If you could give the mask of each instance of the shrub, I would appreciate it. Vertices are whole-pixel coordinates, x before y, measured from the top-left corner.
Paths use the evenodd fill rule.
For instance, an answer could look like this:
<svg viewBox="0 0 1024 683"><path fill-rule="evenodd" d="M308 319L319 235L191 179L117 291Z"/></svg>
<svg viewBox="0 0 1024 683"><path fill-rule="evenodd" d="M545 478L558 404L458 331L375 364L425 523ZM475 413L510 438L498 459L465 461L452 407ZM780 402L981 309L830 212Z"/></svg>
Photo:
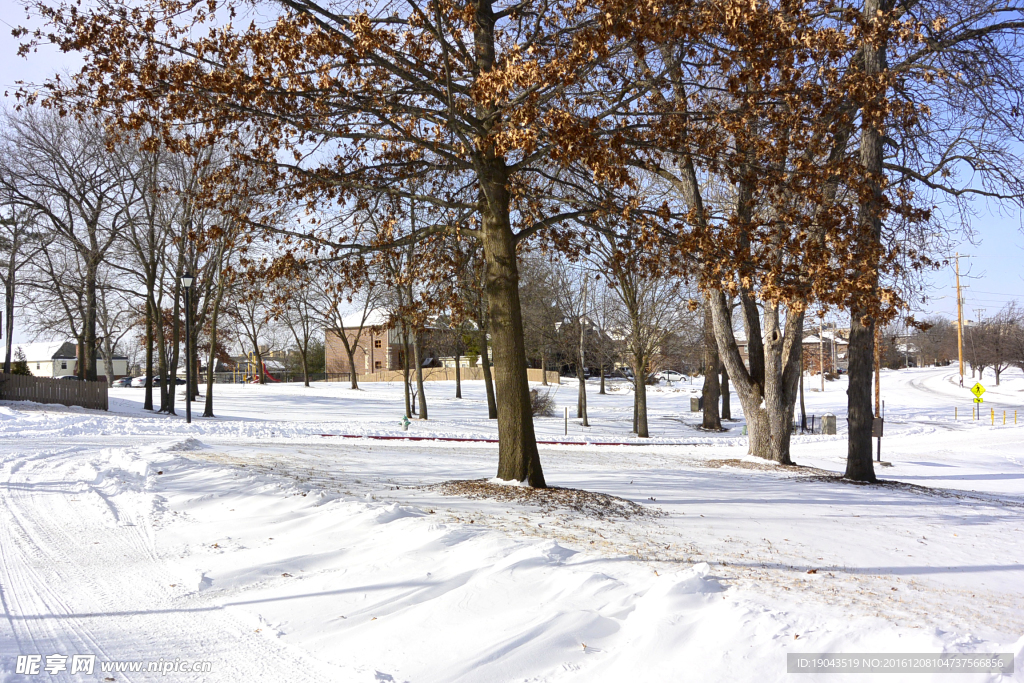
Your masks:
<svg viewBox="0 0 1024 683"><path fill-rule="evenodd" d="M11 366L11 375L17 375L32 376L24 353L20 346L15 351ZM0 371L2 371L2 366L0 366Z"/></svg>
<svg viewBox="0 0 1024 683"><path fill-rule="evenodd" d="M555 404L554 399L550 390L543 393L536 389L530 389L532 416L553 416L555 413Z"/></svg>

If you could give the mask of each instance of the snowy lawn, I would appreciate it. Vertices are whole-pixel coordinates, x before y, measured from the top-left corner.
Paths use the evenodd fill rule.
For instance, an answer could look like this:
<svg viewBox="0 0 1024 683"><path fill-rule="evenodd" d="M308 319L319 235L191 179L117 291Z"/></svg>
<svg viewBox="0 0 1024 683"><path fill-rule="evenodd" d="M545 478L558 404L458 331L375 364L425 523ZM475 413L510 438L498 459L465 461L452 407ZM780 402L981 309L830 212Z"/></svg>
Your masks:
<svg viewBox="0 0 1024 683"><path fill-rule="evenodd" d="M682 681L871 680L871 675L786 674L788 652L1014 652L1015 674L876 675L877 680L1024 680L1024 375L1007 372L1000 388L987 378L983 420L971 421L971 395L954 382L953 367L882 373L887 422L879 475L891 483L871 487L841 483L825 473L843 471L845 454L845 382L806 381L807 412L837 414L838 436L794 436L794 458L804 469L776 468L747 455L742 418L718 435L701 431L688 403L700 385L663 385L651 390L651 440L630 438L631 394L624 383L610 383L608 396L589 386L591 429L571 416L566 437L562 414L537 420L539 439L580 444L541 446L548 484L609 494L643 506L614 505L610 514L512 490L498 499L438 483L495 476L495 443L348 439L342 435L496 438L496 424L487 420L481 382L464 382L464 400L455 400L453 383L427 383L430 420L401 429L401 385L367 384L354 393L343 384L215 387L216 420L161 417L141 411L142 389L113 389L110 414L9 402L0 409L0 680L413 681ZM17 655L96 654L95 674L16 674ZM100 672L102 662L209 661L210 673ZM575 408L576 385L558 387L555 402ZM624 446L586 446L587 441L638 443Z"/></svg>

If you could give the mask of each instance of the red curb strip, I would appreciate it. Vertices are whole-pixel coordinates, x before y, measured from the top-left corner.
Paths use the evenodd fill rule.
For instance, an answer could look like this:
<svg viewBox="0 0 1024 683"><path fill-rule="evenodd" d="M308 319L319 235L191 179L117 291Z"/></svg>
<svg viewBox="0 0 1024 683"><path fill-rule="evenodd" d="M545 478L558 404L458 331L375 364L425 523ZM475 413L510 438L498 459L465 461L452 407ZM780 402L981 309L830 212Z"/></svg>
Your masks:
<svg viewBox="0 0 1024 683"><path fill-rule="evenodd" d="M360 435L338 434L320 434L321 437L386 440L430 441L460 442L477 443L499 443L498 439L455 437L398 436L394 435ZM559 441L537 441L537 445L564 445L589 446L696 446L701 444L680 442L655 442L651 443L635 442L581 442Z"/></svg>

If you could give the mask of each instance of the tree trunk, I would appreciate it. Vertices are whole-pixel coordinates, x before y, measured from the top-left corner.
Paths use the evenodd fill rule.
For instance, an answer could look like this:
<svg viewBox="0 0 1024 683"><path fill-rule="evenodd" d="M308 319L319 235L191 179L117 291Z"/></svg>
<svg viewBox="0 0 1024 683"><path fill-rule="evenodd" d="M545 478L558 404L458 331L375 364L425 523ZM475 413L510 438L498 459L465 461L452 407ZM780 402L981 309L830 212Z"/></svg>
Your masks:
<svg viewBox="0 0 1024 683"><path fill-rule="evenodd" d="M403 359L402 360L403 378L405 402L405 415L407 419L412 419L414 408L414 402L411 396L411 384L410 379L408 331L406 326L403 322L400 327L402 338Z"/></svg>
<svg viewBox="0 0 1024 683"><path fill-rule="evenodd" d="M600 387L599 394L604 395L606 394L605 375L605 367L603 363L600 368Z"/></svg>
<svg viewBox="0 0 1024 683"><path fill-rule="evenodd" d="M873 340L874 336L873 323L864 325L861 319L863 315L855 309L851 314L850 338L847 352L849 361L848 373L849 377L848 396L848 447L847 466L844 476L855 481L875 481L872 457L871 430L873 417L872 399L873 355Z"/></svg>
<svg viewBox="0 0 1024 683"><path fill-rule="evenodd" d="M217 330L220 306L224 289L223 274L219 279L217 292L213 304L210 321L210 349L208 359L207 378L203 417L215 418L213 408L213 387L215 379L217 342Z"/></svg>
<svg viewBox="0 0 1024 683"><path fill-rule="evenodd" d="M541 356L542 383L543 386L547 386L548 382L546 376L546 351L542 349Z"/></svg>
<svg viewBox="0 0 1024 683"><path fill-rule="evenodd" d="M84 351L82 355L85 364L83 370L82 378L91 381L97 381L97 375L95 359L97 348L96 330L97 322L97 303L96 299L97 279L97 267L93 260L91 255L88 255L85 276L86 298L86 310L84 324Z"/></svg>
<svg viewBox="0 0 1024 683"><path fill-rule="evenodd" d="M498 419L498 412L496 403L495 390L491 370L488 349L486 328L481 327L480 337L481 351L480 358L482 366L482 372L484 379L489 419Z"/></svg>
<svg viewBox="0 0 1024 683"><path fill-rule="evenodd" d="M851 326L848 353L849 360L848 419L849 427L846 478L858 481L875 481L871 449L871 429L873 416L871 409L872 354L876 321L869 310L857 305L851 307ZM859 210L862 239L869 240L869 246L878 246L881 240L882 210L883 149L885 92L878 92L863 107L861 129L860 162L869 183L870 195L860 201ZM866 38L863 45L864 72L869 78L881 74L886 68L886 45ZM881 0L864 0L861 19L867 24L877 23L882 11ZM877 271L873 271L872 291L865 296L873 297L877 295ZM871 270L875 264L867 263L863 267Z"/></svg>
<svg viewBox="0 0 1024 683"><path fill-rule="evenodd" d="M3 372L9 375L11 370L13 335L14 299L15 290L14 283L14 274L13 269L11 267L5 287L5 316L4 323L6 336L5 345L5 355L3 368Z"/></svg>
<svg viewBox="0 0 1024 683"><path fill-rule="evenodd" d="M577 365L577 377L579 382L578 393L577 418L582 418L582 426L589 426L587 408L586 381L584 375L584 371L582 367Z"/></svg>
<svg viewBox="0 0 1024 683"><path fill-rule="evenodd" d="M711 292L708 297L716 338L731 379L737 390L748 424L750 453L783 464L791 464L789 453L792 414L798 391L799 377L799 349L803 318L803 312L789 311L784 330L780 328L778 307L765 305L764 334L762 338L760 319L755 305L745 310L747 321L748 348L754 348L753 339L764 340L756 346L761 350L760 358L751 355L750 362L751 368L762 368L762 381L755 380L755 375L744 366L730 323L725 295L721 292Z"/></svg>
<svg viewBox="0 0 1024 683"><path fill-rule="evenodd" d="M113 374L113 346L108 339L104 339L103 343L100 346L100 348L105 365L105 378L108 388L112 388L114 379Z"/></svg>
<svg viewBox="0 0 1024 683"><path fill-rule="evenodd" d="M767 409L757 407L750 411L744 408L744 412L747 417L748 435L748 454L766 458L770 451L771 429Z"/></svg>
<svg viewBox="0 0 1024 683"><path fill-rule="evenodd" d="M357 346L354 344L350 345L346 344L346 352L349 362L350 372L350 389L354 390L358 389L358 381L357 377L358 373L354 361L354 356ZM339 336L344 337L344 331L342 328L339 332ZM372 372L374 368L370 367L368 371Z"/></svg>
<svg viewBox="0 0 1024 683"><path fill-rule="evenodd" d="M180 357L181 329L181 313L180 298L181 292L178 286L180 279L175 276L174 303L172 310L171 341L167 374L163 378L163 384L167 387L168 407L167 413L175 416L176 388L177 371Z"/></svg>
<svg viewBox="0 0 1024 683"><path fill-rule="evenodd" d="M456 350L455 357L455 368L456 390L455 398L462 399L461 384L461 371L460 362L461 354Z"/></svg>
<svg viewBox="0 0 1024 683"><path fill-rule="evenodd" d="M721 383L720 387L721 399L721 419L731 419L731 402L729 380L728 372L724 364L721 367Z"/></svg>
<svg viewBox="0 0 1024 683"><path fill-rule="evenodd" d="M646 359L640 358L635 358L633 367L634 375L636 379L634 397L635 411L635 432L638 437L645 438L649 437L646 382L645 383L646 374L645 369L647 364Z"/></svg>
<svg viewBox="0 0 1024 683"><path fill-rule="evenodd" d="M300 354L302 369L304 380L304 385L306 388L310 388L310 383L308 375L307 350L302 350Z"/></svg>
<svg viewBox="0 0 1024 683"><path fill-rule="evenodd" d="M167 346L164 331L162 311L156 304L155 300L151 300L151 305L154 312L154 321L155 341L157 361L157 375L162 379L159 387L160 401L159 412L167 412L169 403L167 393L167 370L168 366L167 351Z"/></svg>
<svg viewBox="0 0 1024 683"><path fill-rule="evenodd" d="M420 404L418 414L421 420L428 420L428 408L424 390L424 385L420 344L418 332L413 338L413 343L414 357L416 365L416 375L417 393Z"/></svg>
<svg viewBox="0 0 1024 683"><path fill-rule="evenodd" d="M801 360L801 370L799 384L799 395L801 418L801 432L806 431L807 426L804 391L804 372L802 366L802 358Z"/></svg>
<svg viewBox="0 0 1024 683"><path fill-rule="evenodd" d="M721 419L732 419L731 412L731 401L729 377L728 371L724 362L720 362L721 385L720 388L722 409L721 407ZM729 325L732 326L732 310L733 302L732 297L729 297L728 304L728 315Z"/></svg>
<svg viewBox="0 0 1024 683"><path fill-rule="evenodd" d="M258 345L255 348L254 355L256 359L257 367L257 376L258 384L264 385L266 382L264 374L264 361Z"/></svg>
<svg viewBox="0 0 1024 683"><path fill-rule="evenodd" d="M702 390L703 398L703 415L702 428L710 430L722 430L719 412L719 402L721 391L718 376L720 361L711 314L710 306L706 306L704 318L704 381ZM641 381L637 374L637 383Z"/></svg>
<svg viewBox="0 0 1024 683"><path fill-rule="evenodd" d="M150 301L151 297L147 297L145 314L146 334L146 357L144 410L153 410L153 386L152 381L153 377L154 347L154 316Z"/></svg>
<svg viewBox="0 0 1024 683"><path fill-rule="evenodd" d="M516 248L510 222L509 209L510 203L508 174L503 159L492 158L488 160L487 172L479 177L482 194L486 200L481 215L481 233L486 264L485 285L488 301L488 319L494 345L496 390L503 398L497 405L499 441L499 462L497 476L505 480L526 482L533 487L546 487L536 443L528 379L520 300Z"/></svg>

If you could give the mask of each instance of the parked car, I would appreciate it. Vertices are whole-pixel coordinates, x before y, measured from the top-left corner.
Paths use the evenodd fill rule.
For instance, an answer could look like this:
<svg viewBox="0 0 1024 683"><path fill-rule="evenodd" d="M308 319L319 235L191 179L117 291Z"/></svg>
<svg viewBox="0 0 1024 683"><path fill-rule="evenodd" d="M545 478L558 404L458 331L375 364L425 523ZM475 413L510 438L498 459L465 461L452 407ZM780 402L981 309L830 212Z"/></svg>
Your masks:
<svg viewBox="0 0 1024 683"><path fill-rule="evenodd" d="M655 378L661 381L672 382L680 382L685 380L686 376L679 372L670 370L667 370L656 373Z"/></svg>
<svg viewBox="0 0 1024 683"><path fill-rule="evenodd" d="M130 386L135 387L144 387L146 379L144 375L133 379ZM154 376L152 379L152 387L160 387L162 381L160 376ZM175 385L183 385L187 382L182 377L175 377Z"/></svg>
<svg viewBox="0 0 1024 683"><path fill-rule="evenodd" d="M117 387L121 388L133 386L133 381L137 378L127 377L123 377L115 380L112 384L113 387Z"/></svg>
<svg viewBox="0 0 1024 683"><path fill-rule="evenodd" d="M62 375L64 376L59 376L54 379L63 380L78 381L81 379L76 375Z"/></svg>

